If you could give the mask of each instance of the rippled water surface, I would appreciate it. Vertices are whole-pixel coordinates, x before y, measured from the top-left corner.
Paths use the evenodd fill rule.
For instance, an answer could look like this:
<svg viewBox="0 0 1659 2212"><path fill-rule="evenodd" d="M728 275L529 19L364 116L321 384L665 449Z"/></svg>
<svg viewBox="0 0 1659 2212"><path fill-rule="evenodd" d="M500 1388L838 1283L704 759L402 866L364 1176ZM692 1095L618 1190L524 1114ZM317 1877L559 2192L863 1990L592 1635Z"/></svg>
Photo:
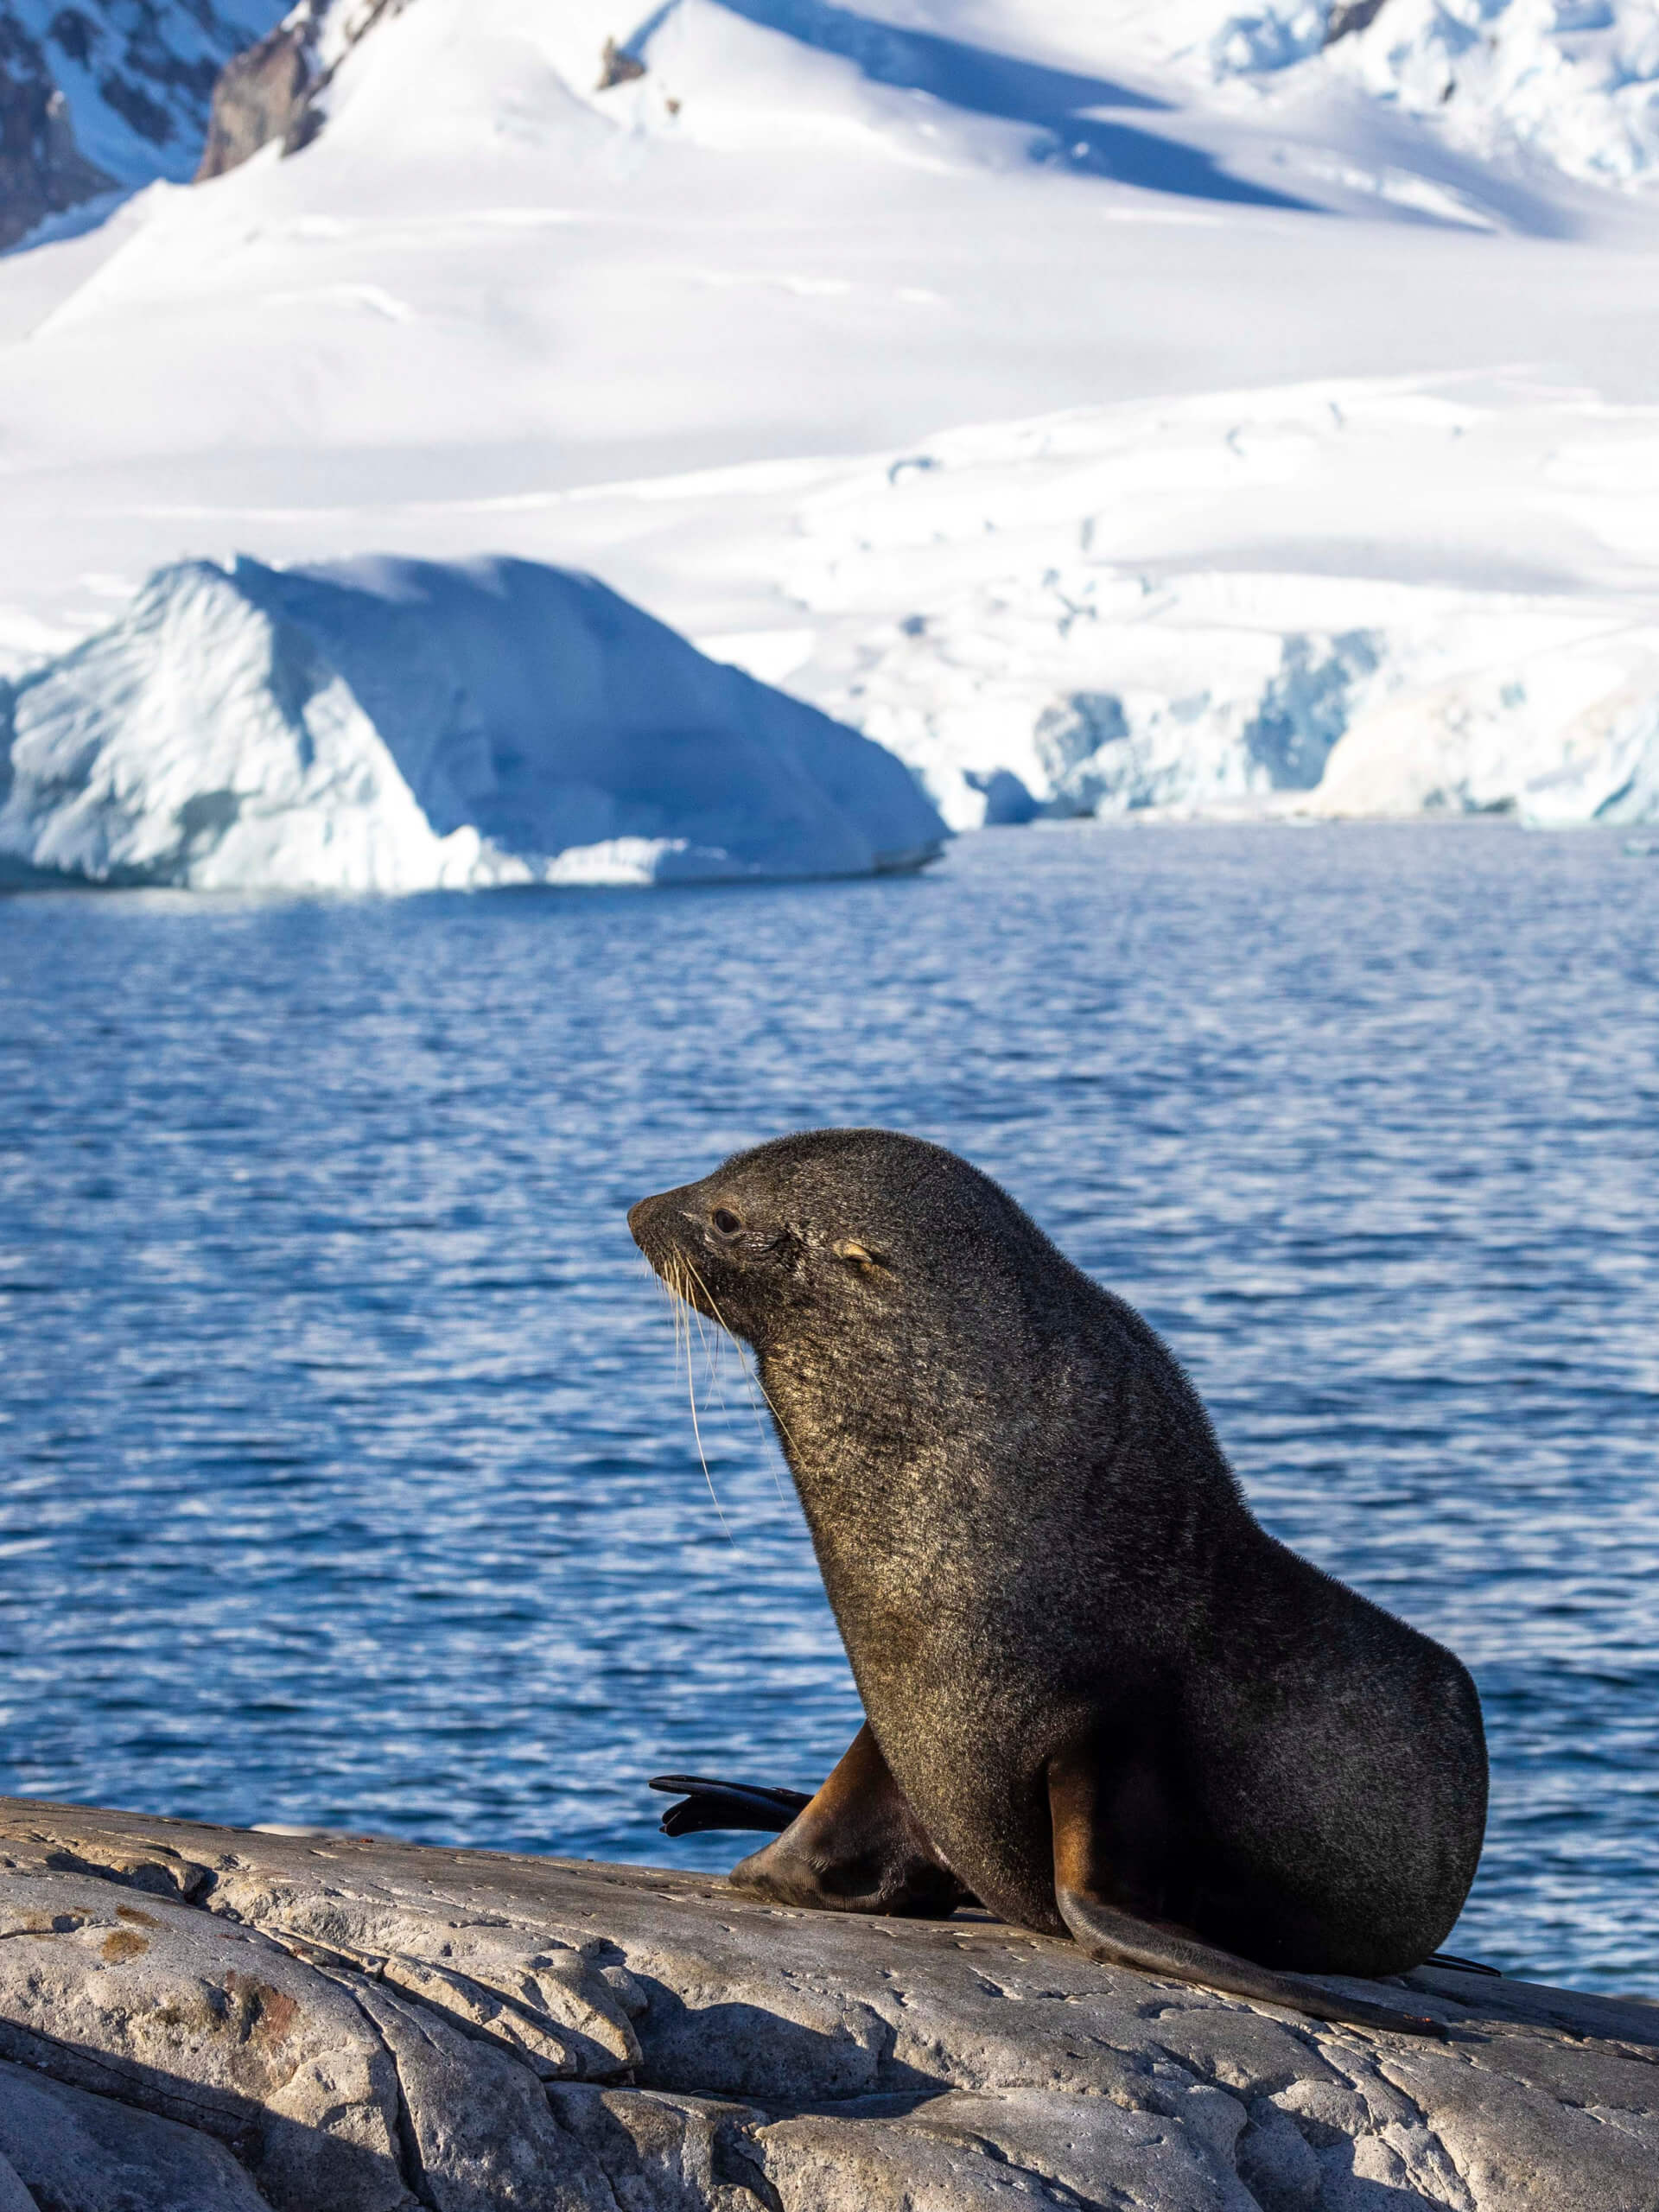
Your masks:
<svg viewBox="0 0 1659 2212"><path fill-rule="evenodd" d="M1462 1652L1484 1692L1496 1784L1487 1858L1457 1942L1509 1967L1604 1987L1659 1989L1659 869L1598 835L1549 839L1479 827L1003 831L963 842L924 880L690 893L517 895L330 906L67 896L0 900L0 1789L242 1821L321 1823L512 1847L726 1865L739 1840L662 1840L642 1777L675 1765L810 1786L845 1746L858 1707L799 1518L729 1357L702 1422L724 1527L696 1458L668 1309L626 1236L624 1207L750 1141L815 1122L897 1124L952 1145L1001 1178L1079 1262L1147 1312L1194 1374L1262 1516L1277 1534Z"/></svg>

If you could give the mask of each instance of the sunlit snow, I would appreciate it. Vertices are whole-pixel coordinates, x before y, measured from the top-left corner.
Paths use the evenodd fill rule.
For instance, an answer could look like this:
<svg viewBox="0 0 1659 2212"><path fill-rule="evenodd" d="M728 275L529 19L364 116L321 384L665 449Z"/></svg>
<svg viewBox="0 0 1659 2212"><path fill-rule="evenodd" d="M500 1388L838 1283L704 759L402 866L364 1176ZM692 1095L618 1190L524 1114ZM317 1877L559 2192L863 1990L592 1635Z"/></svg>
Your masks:
<svg viewBox="0 0 1659 2212"><path fill-rule="evenodd" d="M450 563L493 554L592 571L686 635L891 747L916 770L953 827L1055 812L1502 810L1546 824L1654 817L1659 609L1659 197L1653 182L1659 12L1645 0L1387 0L1367 26L1327 46L1325 6L1214 0L686 0L628 19L601 0L406 0L343 56L318 141L192 191L157 184L87 236L0 259L0 666L14 677L109 622L159 568L245 551L283 567L376 549ZM601 90L607 41L645 70Z"/></svg>

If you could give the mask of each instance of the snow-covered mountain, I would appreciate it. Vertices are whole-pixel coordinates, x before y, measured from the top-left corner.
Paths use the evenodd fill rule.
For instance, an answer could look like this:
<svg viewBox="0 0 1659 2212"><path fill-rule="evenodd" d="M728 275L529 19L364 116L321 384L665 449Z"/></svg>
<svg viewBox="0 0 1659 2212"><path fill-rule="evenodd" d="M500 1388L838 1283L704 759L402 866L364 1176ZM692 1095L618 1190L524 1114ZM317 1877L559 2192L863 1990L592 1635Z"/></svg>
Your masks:
<svg viewBox="0 0 1659 2212"><path fill-rule="evenodd" d="M868 874L919 867L939 851L944 827L899 764L878 746L733 669L719 665L592 579L518 562L441 565L373 560L278 573L253 562L186 563L156 575L119 623L0 693L0 877L222 888L395 892L531 883L638 883Z"/></svg>
<svg viewBox="0 0 1659 2212"><path fill-rule="evenodd" d="M1553 820L1650 815L1654 638L1659 634L1659 195L1643 190L1655 79L1646 0L1568 7L1545 0L1385 0L1378 9L1213 0L680 0L636 20L597 0L412 0L368 16L301 10L307 121L194 190L156 184L94 232L0 262L0 661L16 674L105 625L156 569L203 556L308 564L373 547L447 562L491 552L592 570L702 645L901 752L956 825L1061 809L1482 807ZM1443 99L1428 60L1456 52L1456 85Z"/></svg>
<svg viewBox="0 0 1659 2212"><path fill-rule="evenodd" d="M812 0L746 0L736 12L854 60L873 79L912 85L975 106L988 73L971 59L973 35L988 32L993 52L1013 28L1022 44L1045 44L1111 66L1186 74L1239 91L1287 116L1335 90L1348 90L1429 126L1444 143L1484 159L1521 152L1592 183L1642 188L1659 178L1659 11L1651 0L1262 0L1257 7L1230 0L1096 0L1085 9L975 4L975 0L888 0L868 15ZM397 0L301 0L283 23L287 47L302 62L292 80L315 122L321 122L327 87L345 54ZM595 80L603 91L650 74L653 50L683 0L670 0L631 29L605 37ZM1027 120L1050 126L1080 116L1083 136L1057 131L1057 152L1087 156L1090 135L1084 101L1067 109L1060 88L1027 85Z"/></svg>
<svg viewBox="0 0 1659 2212"><path fill-rule="evenodd" d="M1591 182L1642 187L1659 175L1659 10L1648 0L1062 0L1056 7L982 0L887 0L868 14L814 0L745 0L736 12L855 60L872 76L960 96L959 56L1007 42L1121 67L1192 76L1287 110L1338 86L1427 123L1446 143L1484 157L1521 149ZM0 0L0 102L6 124L0 168L0 243L10 242L45 216L105 191L193 175L202 154L214 85L229 63L218 143L208 142L207 174L215 175L269 138L289 139L300 116L314 129L326 118L328 86L346 53L404 0ZM601 43L596 78L614 86L650 73L650 53L684 0L671 0L638 21L618 16ZM1026 83L1027 120L1052 127L1069 115L1060 87Z"/></svg>

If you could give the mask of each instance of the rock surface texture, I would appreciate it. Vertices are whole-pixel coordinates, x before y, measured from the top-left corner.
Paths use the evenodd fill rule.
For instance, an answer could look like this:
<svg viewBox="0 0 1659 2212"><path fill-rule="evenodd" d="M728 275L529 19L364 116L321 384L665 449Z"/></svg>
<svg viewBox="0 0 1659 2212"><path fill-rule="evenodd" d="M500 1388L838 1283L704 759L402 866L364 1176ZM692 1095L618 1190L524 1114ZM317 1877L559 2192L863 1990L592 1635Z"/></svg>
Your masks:
<svg viewBox="0 0 1659 2212"><path fill-rule="evenodd" d="M227 63L214 88L205 147L195 181L207 181L239 166L271 139L281 139L289 151L304 141L309 99L316 82L311 40L305 22L285 22L266 38Z"/></svg>
<svg viewBox="0 0 1659 2212"><path fill-rule="evenodd" d="M1026 2205L1201 2212L1646 2212L1659 2207L1659 2008L1438 1970L1411 1980L1451 2037L1443 2044L1338 2029L1091 1964L1071 1947L967 1915L937 1924L804 1915L744 1903L708 1878L324 1835L281 1836L0 1800L0 2210L254 2212L1016 2212Z"/></svg>

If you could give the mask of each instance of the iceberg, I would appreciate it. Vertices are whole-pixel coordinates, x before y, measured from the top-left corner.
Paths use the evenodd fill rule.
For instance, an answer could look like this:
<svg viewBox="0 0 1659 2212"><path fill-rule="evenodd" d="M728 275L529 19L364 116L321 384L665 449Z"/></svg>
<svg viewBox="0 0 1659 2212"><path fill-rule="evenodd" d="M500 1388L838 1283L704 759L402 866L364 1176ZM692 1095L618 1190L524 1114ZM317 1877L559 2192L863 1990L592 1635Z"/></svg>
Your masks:
<svg viewBox="0 0 1659 2212"><path fill-rule="evenodd" d="M309 569L192 561L159 570L116 625L0 689L0 875L215 890L396 893L534 883L647 883L859 875L915 868L938 855L948 831L906 768L881 746L734 668L721 664L589 575L523 560L486 559L452 565L372 556Z"/></svg>

